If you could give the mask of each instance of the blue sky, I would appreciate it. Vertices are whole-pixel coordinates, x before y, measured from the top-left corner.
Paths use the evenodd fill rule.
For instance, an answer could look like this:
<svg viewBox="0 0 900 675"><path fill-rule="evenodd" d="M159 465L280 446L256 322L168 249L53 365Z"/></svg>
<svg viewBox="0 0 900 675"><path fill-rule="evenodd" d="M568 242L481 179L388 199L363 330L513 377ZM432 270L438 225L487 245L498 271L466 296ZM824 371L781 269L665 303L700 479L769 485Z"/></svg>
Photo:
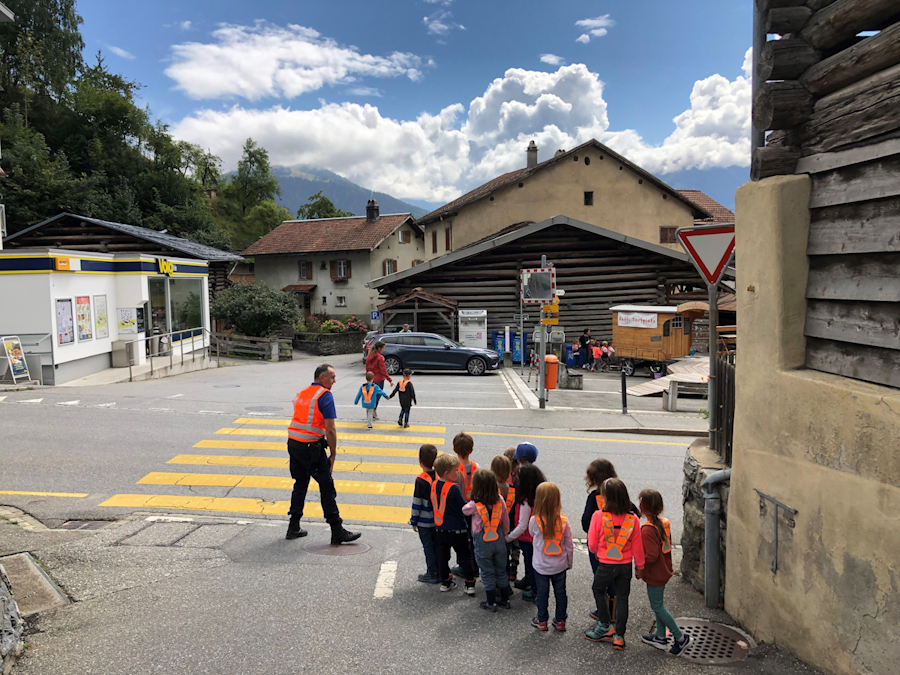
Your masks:
<svg viewBox="0 0 900 675"><path fill-rule="evenodd" d="M735 188L747 179L749 160L749 86L744 68L750 40L751 0L608 0L556 2L476 0L371 0L216 2L202 0L137 3L114 0L80 0L86 56L102 51L110 68L144 84L142 99L178 136L212 149L232 169L244 138L252 136L268 149L276 165L309 164L332 170L360 184L418 202L441 203L497 175L523 166L526 142L534 137L540 148L540 160L594 136L676 187L702 189L730 208Z"/></svg>

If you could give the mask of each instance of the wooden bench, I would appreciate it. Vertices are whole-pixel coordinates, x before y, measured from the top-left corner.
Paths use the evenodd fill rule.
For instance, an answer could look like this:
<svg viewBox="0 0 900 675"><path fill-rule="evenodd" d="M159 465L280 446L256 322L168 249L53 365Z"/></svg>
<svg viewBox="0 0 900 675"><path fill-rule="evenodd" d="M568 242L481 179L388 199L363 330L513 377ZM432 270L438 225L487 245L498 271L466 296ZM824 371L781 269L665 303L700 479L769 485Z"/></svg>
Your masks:
<svg viewBox="0 0 900 675"><path fill-rule="evenodd" d="M670 381L668 390L663 391L662 398L662 406L664 410L671 412L677 412L677 405L679 394L686 395L695 395L704 396L708 395L708 382L699 383L687 382Z"/></svg>

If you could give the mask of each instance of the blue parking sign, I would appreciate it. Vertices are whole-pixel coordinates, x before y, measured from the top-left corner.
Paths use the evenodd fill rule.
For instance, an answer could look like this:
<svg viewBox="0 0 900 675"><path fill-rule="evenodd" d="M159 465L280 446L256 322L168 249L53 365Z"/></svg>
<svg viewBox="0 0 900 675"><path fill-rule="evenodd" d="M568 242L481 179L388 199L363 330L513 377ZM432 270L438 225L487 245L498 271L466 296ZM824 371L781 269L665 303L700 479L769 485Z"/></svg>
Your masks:
<svg viewBox="0 0 900 675"><path fill-rule="evenodd" d="M381 315L380 311L376 310L370 312L370 320L373 322L379 322L381 319Z"/></svg>

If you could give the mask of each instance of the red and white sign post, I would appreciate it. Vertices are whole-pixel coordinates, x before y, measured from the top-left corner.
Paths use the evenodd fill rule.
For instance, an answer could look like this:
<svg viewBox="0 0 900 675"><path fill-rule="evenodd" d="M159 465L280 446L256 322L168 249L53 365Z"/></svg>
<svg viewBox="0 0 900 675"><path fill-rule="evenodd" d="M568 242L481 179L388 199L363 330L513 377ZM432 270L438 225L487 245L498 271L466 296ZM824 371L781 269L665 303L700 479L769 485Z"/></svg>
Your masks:
<svg viewBox="0 0 900 675"><path fill-rule="evenodd" d="M719 419L716 391L715 364L717 349L717 326L718 322L717 293L717 286L734 254L735 242L735 226L731 224L680 228L676 233L679 242L688 254L692 262L708 285L709 313L710 370L708 398L710 427L709 443L710 449L715 449L715 433Z"/></svg>

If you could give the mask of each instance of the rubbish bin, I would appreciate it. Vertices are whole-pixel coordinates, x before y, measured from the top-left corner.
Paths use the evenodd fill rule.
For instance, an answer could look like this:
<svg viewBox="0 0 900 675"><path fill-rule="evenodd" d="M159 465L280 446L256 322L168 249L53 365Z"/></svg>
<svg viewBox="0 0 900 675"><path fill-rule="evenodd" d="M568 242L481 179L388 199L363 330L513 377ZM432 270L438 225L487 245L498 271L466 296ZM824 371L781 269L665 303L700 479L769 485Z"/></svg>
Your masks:
<svg viewBox="0 0 900 675"><path fill-rule="evenodd" d="M566 366L571 367L577 367L576 358L573 352L572 344L565 344L565 362Z"/></svg>
<svg viewBox="0 0 900 675"><path fill-rule="evenodd" d="M553 390L557 388L559 360L555 355L549 354L545 356L545 389L549 390Z"/></svg>

